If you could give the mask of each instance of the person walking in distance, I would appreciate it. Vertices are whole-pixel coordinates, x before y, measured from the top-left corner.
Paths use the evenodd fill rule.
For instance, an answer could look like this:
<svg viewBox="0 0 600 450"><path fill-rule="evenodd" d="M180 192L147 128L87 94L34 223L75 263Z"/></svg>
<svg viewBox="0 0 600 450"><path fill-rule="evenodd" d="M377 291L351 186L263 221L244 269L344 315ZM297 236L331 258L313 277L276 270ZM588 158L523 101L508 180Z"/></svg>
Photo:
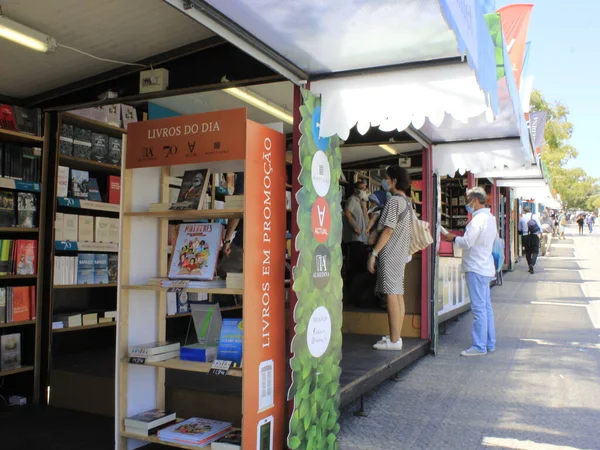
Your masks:
<svg viewBox="0 0 600 450"><path fill-rule="evenodd" d="M412 218L410 198L411 192L410 176L407 170L398 166L391 166L386 169L385 177L382 181L382 186L384 190L393 194L386 202L378 222L379 237L369 258L367 267L370 273L375 274L377 261L377 280L376 291L381 294L385 294L387 298L387 306L390 335L384 337L372 346L377 350L402 350L402 344L401 333L405 315L404 288L404 276L405 266L410 257L411 227Z"/></svg>
<svg viewBox="0 0 600 450"><path fill-rule="evenodd" d="M564 235L566 226L567 224L567 215L565 212L561 211L558 217L558 237L559 241L561 239L565 240L566 239Z"/></svg>
<svg viewBox="0 0 600 450"><path fill-rule="evenodd" d="M530 207L524 207L524 213L519 222L518 230L522 235L522 239L530 274L534 274L534 267L535 267L540 249L540 237L542 230L542 226L537 216L532 213Z"/></svg>
<svg viewBox="0 0 600 450"><path fill-rule="evenodd" d="M491 304L490 283L495 275L495 266L492 254L495 239L498 235L496 220L490 209L485 207L487 195L484 189L476 187L467 191L466 197L467 203L466 208L473 218L467 226L463 236L457 236L450 233L442 237L447 241L452 242L459 248L463 249L462 264L462 269L465 275L471 303L471 307L474 317L472 331L472 346L461 352L461 356L482 356L495 351L495 328L493 308Z"/></svg>
<svg viewBox="0 0 600 450"><path fill-rule="evenodd" d="M542 218L541 223L542 227L542 231L541 252L542 256L550 256L550 251L553 235L555 234L554 223L554 219L549 215L547 210L542 211Z"/></svg>
<svg viewBox="0 0 600 450"><path fill-rule="evenodd" d="M585 218L583 214L579 214L576 221L578 225L579 231L579 235L583 235L584 231L584 226Z"/></svg>

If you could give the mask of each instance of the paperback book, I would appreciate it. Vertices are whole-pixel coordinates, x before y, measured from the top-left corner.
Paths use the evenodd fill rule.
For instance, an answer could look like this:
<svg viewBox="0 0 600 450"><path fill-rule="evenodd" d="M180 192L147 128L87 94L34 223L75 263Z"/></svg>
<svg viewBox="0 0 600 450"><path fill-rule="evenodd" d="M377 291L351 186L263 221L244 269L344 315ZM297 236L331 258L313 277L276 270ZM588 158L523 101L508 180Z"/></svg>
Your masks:
<svg viewBox="0 0 600 450"><path fill-rule="evenodd" d="M236 318L237 319L227 318L222 320L222 326L220 335L217 356L218 360L233 361L233 367L242 367L243 323L242 319Z"/></svg>
<svg viewBox="0 0 600 450"><path fill-rule="evenodd" d="M92 253L81 253L78 255L77 268L77 284L95 284L95 276L94 272L95 268L95 255Z"/></svg>
<svg viewBox="0 0 600 450"><path fill-rule="evenodd" d="M73 156L73 151L74 147L73 140L73 125L62 123L61 125L59 141L59 151L61 155L68 156Z"/></svg>
<svg viewBox="0 0 600 450"><path fill-rule="evenodd" d="M73 137L74 147L74 156L79 158L86 159L90 159L91 154L92 140L92 134L91 130L74 127Z"/></svg>
<svg viewBox="0 0 600 450"><path fill-rule="evenodd" d="M232 428L232 423L200 418L191 418L182 422L161 430L158 433L159 439L169 442L196 445L200 447L205 446L228 433Z"/></svg>
<svg viewBox="0 0 600 450"><path fill-rule="evenodd" d="M96 253L94 256L94 284L109 284L108 265L108 255L101 253Z"/></svg>
<svg viewBox="0 0 600 450"><path fill-rule="evenodd" d="M136 428L142 430L150 430L176 420L176 415L174 412L170 412L160 409L153 409L124 419L124 423L126 427Z"/></svg>
<svg viewBox="0 0 600 450"><path fill-rule="evenodd" d="M89 172L85 171L77 170L71 170L71 190L73 198L86 199L87 201L89 194Z"/></svg>
<svg viewBox="0 0 600 450"><path fill-rule="evenodd" d="M204 204L208 186L210 173L209 169L201 169L203 170L185 171L182 183L176 203L172 205L170 209L177 210L199 210Z"/></svg>
<svg viewBox="0 0 600 450"><path fill-rule="evenodd" d="M17 195L17 226L25 228L33 228L37 226L37 196L32 193L19 192Z"/></svg>
<svg viewBox="0 0 600 450"><path fill-rule="evenodd" d="M15 225L15 197L13 192L4 191L0 191L0 226L5 227L11 227Z"/></svg>
<svg viewBox="0 0 600 450"><path fill-rule="evenodd" d="M57 176L57 197L68 197L69 177L69 167L63 166L59 166Z"/></svg>
<svg viewBox="0 0 600 450"><path fill-rule="evenodd" d="M210 223L184 223L179 227L177 239L171 258L168 277L176 279L207 280L213 280L215 276L217 260L221 245L224 226L222 224Z"/></svg>
<svg viewBox="0 0 600 450"><path fill-rule="evenodd" d="M108 145L109 139L107 135L99 133L92 133L91 136L92 145L91 148L90 159L97 162L104 162L108 161L108 152L109 154Z"/></svg>
<svg viewBox="0 0 600 450"><path fill-rule="evenodd" d="M0 337L0 370L5 371L17 369L21 367L21 335L17 333L15 334L8 334Z"/></svg>
<svg viewBox="0 0 600 450"><path fill-rule="evenodd" d="M97 179L92 177L90 179L89 177L88 192L88 200L92 201L101 202L102 202L102 198L100 192Z"/></svg>
<svg viewBox="0 0 600 450"><path fill-rule="evenodd" d="M106 159L104 162L118 166L122 165L121 164L122 146L122 140L117 138L110 137L108 143L108 154Z"/></svg>
<svg viewBox="0 0 600 450"><path fill-rule="evenodd" d="M116 253L109 253L108 256L108 284L114 284L118 283L118 261L119 255Z"/></svg>

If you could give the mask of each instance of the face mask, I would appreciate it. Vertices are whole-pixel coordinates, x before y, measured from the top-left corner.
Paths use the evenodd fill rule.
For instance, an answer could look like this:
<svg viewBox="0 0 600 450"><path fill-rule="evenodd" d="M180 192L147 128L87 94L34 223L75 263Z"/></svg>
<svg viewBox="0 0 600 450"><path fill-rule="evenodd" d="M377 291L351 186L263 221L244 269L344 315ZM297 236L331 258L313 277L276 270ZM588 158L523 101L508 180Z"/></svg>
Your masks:
<svg viewBox="0 0 600 450"><path fill-rule="evenodd" d="M475 211L474 207L473 207L470 203L465 206L466 211L470 214L473 214Z"/></svg>
<svg viewBox="0 0 600 450"><path fill-rule="evenodd" d="M366 191L360 190L358 194L358 197L361 199L359 200L368 201L368 195Z"/></svg>
<svg viewBox="0 0 600 450"><path fill-rule="evenodd" d="M391 189L391 187L387 179L383 179L382 182L381 186L384 191L389 192Z"/></svg>

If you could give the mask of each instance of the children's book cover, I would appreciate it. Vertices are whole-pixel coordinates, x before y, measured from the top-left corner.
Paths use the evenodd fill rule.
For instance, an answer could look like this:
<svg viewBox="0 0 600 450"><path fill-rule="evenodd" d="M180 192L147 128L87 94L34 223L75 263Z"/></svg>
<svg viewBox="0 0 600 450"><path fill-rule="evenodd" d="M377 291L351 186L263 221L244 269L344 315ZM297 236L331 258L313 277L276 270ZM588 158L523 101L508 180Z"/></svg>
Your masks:
<svg viewBox="0 0 600 450"><path fill-rule="evenodd" d="M222 224L212 223L185 223L180 225L175 246L172 253L168 277L178 279L207 280L214 280L219 251L221 247L223 231L224 228Z"/></svg>

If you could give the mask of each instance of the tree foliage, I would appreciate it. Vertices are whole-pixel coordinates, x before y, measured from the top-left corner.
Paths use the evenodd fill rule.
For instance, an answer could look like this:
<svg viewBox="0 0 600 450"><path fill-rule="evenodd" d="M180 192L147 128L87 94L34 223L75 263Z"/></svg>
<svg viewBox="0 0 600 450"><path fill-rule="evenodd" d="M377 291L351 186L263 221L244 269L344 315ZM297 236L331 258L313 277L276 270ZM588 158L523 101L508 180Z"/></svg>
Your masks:
<svg viewBox="0 0 600 450"><path fill-rule="evenodd" d="M548 114L544 137L545 142L542 149L541 158L546 165L550 174L553 188L560 194L562 201L566 203L569 208L584 209L595 209L594 203L600 203L600 197L593 197L600 189L598 179L588 176L583 168L565 168L569 161L577 158L578 152L569 142L573 133L573 125L568 121L569 108L560 102L547 102L539 90L534 90L531 97L532 111L544 111Z"/></svg>

